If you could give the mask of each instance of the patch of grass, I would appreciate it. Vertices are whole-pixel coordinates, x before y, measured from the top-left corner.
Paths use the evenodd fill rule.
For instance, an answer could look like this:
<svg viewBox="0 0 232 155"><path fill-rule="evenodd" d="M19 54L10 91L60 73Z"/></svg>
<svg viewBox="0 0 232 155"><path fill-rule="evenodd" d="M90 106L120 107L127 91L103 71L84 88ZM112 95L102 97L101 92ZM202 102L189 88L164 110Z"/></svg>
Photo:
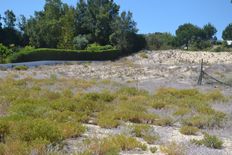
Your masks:
<svg viewBox="0 0 232 155"><path fill-rule="evenodd" d="M144 52L142 52L138 55L142 58L147 59L148 57L148 55Z"/></svg>
<svg viewBox="0 0 232 155"><path fill-rule="evenodd" d="M180 133L181 133L185 135L196 135L199 130L198 128L190 126L184 126L180 128Z"/></svg>
<svg viewBox="0 0 232 155"><path fill-rule="evenodd" d="M186 151L182 146L177 144L178 143L172 142L170 143L160 147L161 152L162 152L168 155L186 155Z"/></svg>
<svg viewBox="0 0 232 155"><path fill-rule="evenodd" d="M194 140L196 139L191 140L192 143L198 145L203 145L210 148L218 149L222 149L223 145L223 143L218 137L210 135L206 133L205 132L204 137L202 140Z"/></svg>
<svg viewBox="0 0 232 155"><path fill-rule="evenodd" d="M13 68L16 70L20 71L23 70L21 71L25 70L28 70L30 68L26 66L17 66Z"/></svg>
<svg viewBox="0 0 232 155"><path fill-rule="evenodd" d="M202 115L202 114L188 118L184 120L183 119L183 123L184 125L196 127L201 129L208 128L221 127L223 122L224 122L226 118L225 117L226 115L224 113L218 112L213 115Z"/></svg>
<svg viewBox="0 0 232 155"><path fill-rule="evenodd" d="M161 118L157 120L153 123L156 125L161 126L172 126L173 124L173 120L170 118Z"/></svg>
<svg viewBox="0 0 232 155"><path fill-rule="evenodd" d="M90 140L88 145L89 147L89 152L92 154L104 154L115 155L119 154L120 151L128 151L133 150L138 148L142 150L146 150L147 149L146 145L143 144L138 141L134 138L125 136L126 135L117 135L110 137L99 140L100 139L94 139Z"/></svg>
<svg viewBox="0 0 232 155"><path fill-rule="evenodd" d="M136 124L132 126L132 134L133 134L137 137L143 138L148 144L153 144L159 140L159 135L153 131L151 126L144 124Z"/></svg>

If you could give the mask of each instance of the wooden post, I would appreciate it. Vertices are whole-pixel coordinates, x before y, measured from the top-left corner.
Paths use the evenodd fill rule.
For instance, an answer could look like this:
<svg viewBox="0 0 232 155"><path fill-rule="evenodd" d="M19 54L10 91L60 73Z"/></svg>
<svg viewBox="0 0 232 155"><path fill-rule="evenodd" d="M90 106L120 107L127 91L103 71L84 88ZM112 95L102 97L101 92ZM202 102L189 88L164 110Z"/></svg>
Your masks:
<svg viewBox="0 0 232 155"><path fill-rule="evenodd" d="M198 81L198 85L202 85L202 82L204 74L203 67L203 60L202 58L201 65L200 73Z"/></svg>

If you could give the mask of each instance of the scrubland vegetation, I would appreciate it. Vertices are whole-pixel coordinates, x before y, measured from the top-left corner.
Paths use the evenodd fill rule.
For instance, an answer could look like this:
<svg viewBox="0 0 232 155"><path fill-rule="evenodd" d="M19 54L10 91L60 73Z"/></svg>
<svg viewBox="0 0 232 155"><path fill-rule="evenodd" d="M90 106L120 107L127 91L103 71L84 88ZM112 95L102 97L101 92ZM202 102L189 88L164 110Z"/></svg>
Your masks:
<svg viewBox="0 0 232 155"><path fill-rule="evenodd" d="M206 93L202 93L195 89L178 90L171 88L162 88L153 94L133 88L120 88L112 92L105 90L98 92L88 92L87 89L97 84L96 82L79 80L51 79L38 80L30 78L19 80L15 80L9 77L1 80L0 87L0 105L6 109L1 112L0 127L1 144L0 149L0 154L11 154L17 152L20 154L29 154L33 152L41 153L46 151L51 144L57 144L68 138L75 137L80 137L86 130L85 124L90 122L104 128L115 128L129 122L133 124L128 126L131 130L131 136L117 135L99 140L91 140L86 144L88 148L84 154L101 154L112 153L116 154L121 151L139 148L142 150L148 150L147 146L136 140L135 137L144 139L149 144L156 144L159 140L159 134L153 131L153 125L164 126L171 126L178 122L182 125L180 132L187 135L197 134L202 129L208 129L216 127L221 127L226 120L227 116L225 113L214 110L210 105L214 102L224 102L228 99L218 91L214 91ZM204 139L200 141L193 140L194 144L202 145L215 148L221 148L222 142L216 138L205 135ZM158 113L152 112L152 109L171 109L175 111L165 118ZM53 90L48 88L58 87L65 84L66 88ZM164 146L161 150L168 153L170 147ZM151 151L155 152L155 148L151 148ZM173 148L175 144L170 144Z"/></svg>

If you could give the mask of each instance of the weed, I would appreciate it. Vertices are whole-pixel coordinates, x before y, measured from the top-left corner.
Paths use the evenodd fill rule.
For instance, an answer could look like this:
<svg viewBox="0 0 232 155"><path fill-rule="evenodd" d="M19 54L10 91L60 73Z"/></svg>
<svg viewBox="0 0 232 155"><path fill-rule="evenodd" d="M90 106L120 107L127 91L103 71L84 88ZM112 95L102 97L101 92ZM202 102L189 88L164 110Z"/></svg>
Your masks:
<svg viewBox="0 0 232 155"><path fill-rule="evenodd" d="M190 126L184 126L180 128L180 133L184 134L185 135L196 135L196 133L200 130L198 128Z"/></svg>
<svg viewBox="0 0 232 155"><path fill-rule="evenodd" d="M172 142L170 143L160 147L161 152L162 152L168 155L183 155L187 154L184 152L186 152L184 148L180 145L176 144L178 143Z"/></svg>
<svg viewBox="0 0 232 155"><path fill-rule="evenodd" d="M221 149L223 145L223 143L218 137L210 135L206 133L205 132L204 137L202 140L194 140L196 139L191 140L191 142L197 145L203 145L207 147L217 149Z"/></svg>
<svg viewBox="0 0 232 155"><path fill-rule="evenodd" d="M156 148L158 147L150 147L150 151L153 153L156 153L158 149Z"/></svg>

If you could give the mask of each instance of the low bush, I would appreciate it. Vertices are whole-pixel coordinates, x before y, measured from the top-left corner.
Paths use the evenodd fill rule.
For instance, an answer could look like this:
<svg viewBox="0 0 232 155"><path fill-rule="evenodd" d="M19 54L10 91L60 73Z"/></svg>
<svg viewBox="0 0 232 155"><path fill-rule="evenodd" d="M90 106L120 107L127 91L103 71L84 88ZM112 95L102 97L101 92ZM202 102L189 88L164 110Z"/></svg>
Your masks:
<svg viewBox="0 0 232 155"><path fill-rule="evenodd" d="M156 153L158 149L156 148L158 147L150 147L150 151L153 153Z"/></svg>
<svg viewBox="0 0 232 155"><path fill-rule="evenodd" d="M132 134L133 134L137 137L143 138L148 144L153 144L159 140L159 135L152 130L152 127L148 126L150 125L142 124L136 124L132 126Z"/></svg>
<svg viewBox="0 0 232 155"><path fill-rule="evenodd" d="M154 125L163 126L172 126L173 124L173 120L170 118L159 118L161 119L157 119L154 123Z"/></svg>
<svg viewBox="0 0 232 155"><path fill-rule="evenodd" d="M116 135L111 137L110 137L102 139L102 140L97 139L93 139L89 141L89 150L88 150L90 154L95 154L104 155L106 154L115 155L119 154L120 151L128 151L133 150L138 148L142 150L146 150L147 149L146 145L143 144L138 141L134 138L123 135Z"/></svg>
<svg viewBox="0 0 232 155"><path fill-rule="evenodd" d="M180 128L180 133L181 133L185 135L196 135L199 130L198 128L190 126L184 126Z"/></svg>
<svg viewBox="0 0 232 155"><path fill-rule="evenodd" d="M218 137L210 135L206 133L205 132L204 137L202 140L194 140L196 139L191 140L192 143L198 145L203 145L207 147L217 149L221 149L223 147L223 143Z"/></svg>
<svg viewBox="0 0 232 155"><path fill-rule="evenodd" d="M121 54L118 50L112 49L102 50L98 51L80 50L74 50L56 49L52 49L40 48L42 49L24 50L23 50L12 55L8 58L8 61L13 63L18 62L38 61L45 60L91 60L100 60L98 61L105 60L112 60L118 58Z"/></svg>
<svg viewBox="0 0 232 155"><path fill-rule="evenodd" d="M186 151L185 148L184 148L180 145L176 144L178 143L172 142L170 143L169 143L165 145L160 147L161 152L162 152L168 155L186 155Z"/></svg>
<svg viewBox="0 0 232 155"><path fill-rule="evenodd" d="M25 66L18 66L14 67L14 69L19 71L22 70L23 71L24 70L28 70L29 67Z"/></svg>

